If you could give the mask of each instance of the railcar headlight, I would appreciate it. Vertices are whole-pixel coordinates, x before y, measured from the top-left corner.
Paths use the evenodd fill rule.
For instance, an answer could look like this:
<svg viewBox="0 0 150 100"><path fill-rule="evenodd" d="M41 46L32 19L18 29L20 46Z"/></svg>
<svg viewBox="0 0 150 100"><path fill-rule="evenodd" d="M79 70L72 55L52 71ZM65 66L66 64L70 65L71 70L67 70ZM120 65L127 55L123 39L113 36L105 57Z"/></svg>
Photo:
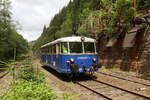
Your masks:
<svg viewBox="0 0 150 100"><path fill-rule="evenodd" d="M71 63L69 62L71 61L66 61L67 64Z"/></svg>
<svg viewBox="0 0 150 100"><path fill-rule="evenodd" d="M73 63L74 61L73 57L72 59L71 57L70 62Z"/></svg>
<svg viewBox="0 0 150 100"><path fill-rule="evenodd" d="M92 61L95 62L96 62L96 58L93 58Z"/></svg>
<svg viewBox="0 0 150 100"><path fill-rule="evenodd" d="M83 37L81 37L81 41L84 41L86 39Z"/></svg>

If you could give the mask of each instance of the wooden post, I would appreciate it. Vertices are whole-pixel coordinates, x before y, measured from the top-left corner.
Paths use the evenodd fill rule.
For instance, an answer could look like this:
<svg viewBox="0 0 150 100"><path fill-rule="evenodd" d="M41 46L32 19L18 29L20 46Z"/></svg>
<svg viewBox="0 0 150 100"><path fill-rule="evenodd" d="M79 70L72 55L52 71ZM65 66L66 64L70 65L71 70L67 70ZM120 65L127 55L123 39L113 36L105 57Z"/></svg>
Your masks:
<svg viewBox="0 0 150 100"><path fill-rule="evenodd" d="M136 10L136 0L134 0L134 7Z"/></svg>
<svg viewBox="0 0 150 100"><path fill-rule="evenodd" d="M14 48L14 62L16 59L16 48Z"/></svg>
<svg viewBox="0 0 150 100"><path fill-rule="evenodd" d="M136 0L134 0L134 4L135 12L135 17L136 15Z"/></svg>
<svg viewBox="0 0 150 100"><path fill-rule="evenodd" d="M134 17L136 17L136 0L134 0L134 5L133 5L135 10Z"/></svg>

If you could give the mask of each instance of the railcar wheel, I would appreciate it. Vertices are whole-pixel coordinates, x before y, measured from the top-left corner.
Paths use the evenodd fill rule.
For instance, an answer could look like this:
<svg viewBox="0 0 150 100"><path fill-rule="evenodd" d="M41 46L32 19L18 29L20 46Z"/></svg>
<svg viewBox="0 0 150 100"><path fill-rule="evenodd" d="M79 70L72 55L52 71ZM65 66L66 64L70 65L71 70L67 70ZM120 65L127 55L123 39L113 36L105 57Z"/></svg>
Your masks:
<svg viewBox="0 0 150 100"><path fill-rule="evenodd" d="M91 76L93 76L94 72L94 70L95 69L91 68L89 74Z"/></svg>
<svg viewBox="0 0 150 100"><path fill-rule="evenodd" d="M73 76L77 77L81 74L77 73Z"/></svg>
<svg viewBox="0 0 150 100"><path fill-rule="evenodd" d="M88 73L90 74L88 75L93 76L94 72L95 71L92 71Z"/></svg>

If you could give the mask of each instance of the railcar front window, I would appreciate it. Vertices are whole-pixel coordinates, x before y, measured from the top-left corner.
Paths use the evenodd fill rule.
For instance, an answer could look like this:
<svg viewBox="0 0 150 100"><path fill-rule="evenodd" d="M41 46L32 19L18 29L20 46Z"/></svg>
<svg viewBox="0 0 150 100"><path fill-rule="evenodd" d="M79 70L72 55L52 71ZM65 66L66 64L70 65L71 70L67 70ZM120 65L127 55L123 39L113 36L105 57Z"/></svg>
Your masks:
<svg viewBox="0 0 150 100"><path fill-rule="evenodd" d="M95 48L94 43L90 42L84 42L84 47L85 53L95 53Z"/></svg>
<svg viewBox="0 0 150 100"><path fill-rule="evenodd" d="M64 53L68 53L68 44L64 42L65 43L61 43L61 52Z"/></svg>
<svg viewBox="0 0 150 100"><path fill-rule="evenodd" d="M82 44L81 42L70 42L69 45L70 49L70 53L83 53Z"/></svg>

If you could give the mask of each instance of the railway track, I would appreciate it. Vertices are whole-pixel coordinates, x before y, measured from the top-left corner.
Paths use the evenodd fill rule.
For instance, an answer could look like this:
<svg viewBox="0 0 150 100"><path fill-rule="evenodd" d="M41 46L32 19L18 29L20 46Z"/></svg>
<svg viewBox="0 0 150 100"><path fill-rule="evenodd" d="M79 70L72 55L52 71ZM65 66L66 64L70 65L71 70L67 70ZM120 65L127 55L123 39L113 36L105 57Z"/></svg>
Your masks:
<svg viewBox="0 0 150 100"><path fill-rule="evenodd" d="M121 88L107 83L99 80L93 79L94 80L84 82L80 82L78 81L74 83L77 84L81 86L82 87L86 88L88 90L94 92L92 93L96 93L96 94L101 96L108 100L150 100L150 97L145 96L140 94L138 94L134 92Z"/></svg>
<svg viewBox="0 0 150 100"><path fill-rule="evenodd" d="M110 74L103 72L96 72L99 74L108 75L106 76L114 77L119 79L128 81L139 84L146 86L150 86L150 84L143 83L136 80L131 79L122 77L121 76L117 76L109 73Z"/></svg>
<svg viewBox="0 0 150 100"><path fill-rule="evenodd" d="M84 80L80 79L75 80L77 79L70 80L76 85L72 86L76 88L74 89L73 87L73 91L81 91L76 93L81 93L83 97L84 94L84 97L88 96L87 98L91 97L93 98L97 98L93 100L150 100L150 97L145 95L140 94L124 89L117 86L114 86L110 83L109 83L99 80L92 78L90 78L86 80L85 77L82 77L83 79ZM61 77L59 78L63 80ZM94 95L95 97L92 96ZM64 85L63 87L65 87ZM91 99L87 99L89 100Z"/></svg>
<svg viewBox="0 0 150 100"><path fill-rule="evenodd" d="M111 70L112 73L124 76L127 75L130 77L137 78L138 79L150 81L150 78L143 78L139 76L132 75L128 74L124 74L120 72L112 71Z"/></svg>
<svg viewBox="0 0 150 100"><path fill-rule="evenodd" d="M95 90L91 88L90 88L87 86L79 82L74 82L77 84L93 92L93 93L97 93L96 94L101 96L109 100L113 100L113 99L99 92L98 92Z"/></svg>
<svg viewBox="0 0 150 100"><path fill-rule="evenodd" d="M9 72L8 70L7 72L3 72L0 76L0 79L7 75Z"/></svg>

